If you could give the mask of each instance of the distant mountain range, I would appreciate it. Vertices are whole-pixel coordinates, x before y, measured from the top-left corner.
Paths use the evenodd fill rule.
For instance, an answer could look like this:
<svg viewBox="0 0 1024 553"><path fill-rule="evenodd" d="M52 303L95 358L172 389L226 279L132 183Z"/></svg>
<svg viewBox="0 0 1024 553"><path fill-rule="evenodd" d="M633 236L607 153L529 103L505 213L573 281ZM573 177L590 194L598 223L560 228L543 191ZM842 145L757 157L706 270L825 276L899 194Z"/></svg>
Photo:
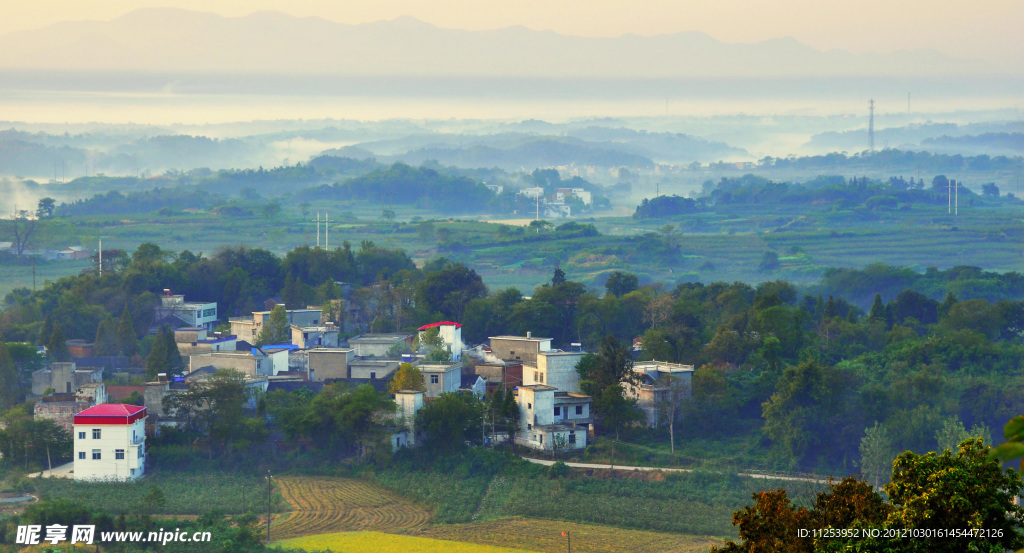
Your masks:
<svg viewBox="0 0 1024 553"><path fill-rule="evenodd" d="M238 18L170 8L140 9L108 22L88 21L58 23L36 31L21 31L0 36L0 70L60 70L165 73L327 75L418 77L521 77L614 79L645 78L881 76L913 77L984 73L993 69L975 60L956 59L932 50L901 51L889 54L855 54L837 50L822 52L787 37L751 44L726 44L698 31L646 37L629 34L614 38L585 38L515 27L486 31L449 30L408 17L360 25L347 25L312 17L298 18L275 12L261 12Z"/></svg>

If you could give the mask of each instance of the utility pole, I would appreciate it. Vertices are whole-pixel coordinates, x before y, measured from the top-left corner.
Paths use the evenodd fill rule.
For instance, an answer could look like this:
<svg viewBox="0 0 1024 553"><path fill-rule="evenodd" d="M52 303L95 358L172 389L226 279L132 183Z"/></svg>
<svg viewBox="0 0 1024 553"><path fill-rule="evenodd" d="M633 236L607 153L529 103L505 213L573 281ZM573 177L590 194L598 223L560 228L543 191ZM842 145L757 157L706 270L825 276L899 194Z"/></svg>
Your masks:
<svg viewBox="0 0 1024 553"><path fill-rule="evenodd" d="M325 209L324 231L325 229L325 249L329 250L329 214Z"/></svg>
<svg viewBox="0 0 1024 553"><path fill-rule="evenodd" d="M873 153L875 149L874 146L874 100L870 98L869 105L869 127L868 131L869 135L869 150Z"/></svg>
<svg viewBox="0 0 1024 553"><path fill-rule="evenodd" d="M571 553L571 532L569 531L565 531L561 533L563 534L562 535L567 538L567 549L568 553Z"/></svg>
<svg viewBox="0 0 1024 553"><path fill-rule="evenodd" d="M271 509L272 476L269 468L267 474L267 481L268 485L267 492L267 544L269 547L270 541Z"/></svg>
<svg viewBox="0 0 1024 553"><path fill-rule="evenodd" d="M317 241L316 245L318 249L320 246L320 213L318 209L317 211L316 226L317 237Z"/></svg>
<svg viewBox="0 0 1024 553"><path fill-rule="evenodd" d="M100 236L98 246L98 269L99 277L102 277L103 262L102 257L102 238Z"/></svg>
<svg viewBox="0 0 1024 553"><path fill-rule="evenodd" d="M33 285L32 289L34 293L36 290L36 279L35 260L35 256L31 256L32 262L32 278Z"/></svg>

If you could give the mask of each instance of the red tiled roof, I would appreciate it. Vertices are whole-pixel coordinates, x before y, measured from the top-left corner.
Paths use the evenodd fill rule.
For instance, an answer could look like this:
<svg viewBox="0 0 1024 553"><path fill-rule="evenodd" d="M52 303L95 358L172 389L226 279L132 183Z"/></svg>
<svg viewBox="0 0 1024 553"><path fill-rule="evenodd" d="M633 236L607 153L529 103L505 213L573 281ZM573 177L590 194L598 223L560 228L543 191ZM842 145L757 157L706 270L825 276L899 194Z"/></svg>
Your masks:
<svg viewBox="0 0 1024 553"><path fill-rule="evenodd" d="M443 326L454 326L459 329L462 325L460 323L448 321L443 321L424 325L418 328L420 331L432 328Z"/></svg>
<svg viewBox="0 0 1024 553"><path fill-rule="evenodd" d="M146 408L142 406L123 404L101 404L89 408L81 412L77 413L74 417L74 424L127 424L146 417Z"/></svg>

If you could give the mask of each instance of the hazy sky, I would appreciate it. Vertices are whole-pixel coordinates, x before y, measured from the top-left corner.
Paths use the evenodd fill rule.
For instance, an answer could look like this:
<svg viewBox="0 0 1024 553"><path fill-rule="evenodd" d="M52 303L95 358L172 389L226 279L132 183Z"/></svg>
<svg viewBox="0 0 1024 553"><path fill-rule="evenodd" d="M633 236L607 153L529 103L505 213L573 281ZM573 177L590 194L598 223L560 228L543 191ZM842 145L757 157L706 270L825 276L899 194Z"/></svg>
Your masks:
<svg viewBox="0 0 1024 553"><path fill-rule="evenodd" d="M409 15L442 27L481 30L515 25L579 36L616 36L626 33L650 35L698 29L726 42L752 42L789 35L820 50L841 49L857 52L889 52L902 49L932 48L962 57L1024 56L1024 2L1020 0L781 0L495 0L356 0L33 0L0 0L0 33L37 28L65 20L109 20L141 7L172 7L215 12L225 16L242 16L260 10L274 10L297 16L316 16L343 23L363 23Z"/></svg>

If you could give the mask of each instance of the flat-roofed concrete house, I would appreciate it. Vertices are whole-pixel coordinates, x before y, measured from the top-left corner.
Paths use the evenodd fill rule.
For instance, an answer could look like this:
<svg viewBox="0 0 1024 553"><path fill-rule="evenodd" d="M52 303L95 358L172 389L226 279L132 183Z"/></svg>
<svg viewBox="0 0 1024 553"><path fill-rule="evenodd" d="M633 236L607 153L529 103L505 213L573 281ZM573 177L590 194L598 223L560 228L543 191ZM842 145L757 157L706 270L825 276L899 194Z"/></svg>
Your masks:
<svg viewBox="0 0 1024 553"><path fill-rule="evenodd" d="M489 338L490 342L491 353L498 358L507 361L518 361L524 365L536 366L537 353L551 350L551 338L545 338L533 337L530 331L525 337L517 336L497 336Z"/></svg>
<svg viewBox="0 0 1024 553"><path fill-rule="evenodd" d="M662 423L660 411L665 402L669 399L674 390L677 395L677 400L684 401L692 396L692 386L691 382L694 366L656 361L635 362L633 369L639 381L636 385L627 381L623 383L627 395L636 398L638 407L645 413L647 427L657 427Z"/></svg>
<svg viewBox="0 0 1024 553"><path fill-rule="evenodd" d="M269 320L271 310L254 312L248 317L229 317L229 323L231 327L231 334L235 335L240 340L251 344L256 342L258 337L264 326ZM288 324L301 327L317 326L321 323L323 314L321 309L317 308L289 309L285 308Z"/></svg>
<svg viewBox="0 0 1024 553"><path fill-rule="evenodd" d="M520 427L514 443L536 449L547 451L581 449L585 448L589 428L592 421L590 412L593 399L583 394L561 392L551 386L537 384L519 386L517 400L520 411Z"/></svg>
<svg viewBox="0 0 1024 553"><path fill-rule="evenodd" d="M327 323L323 325L313 325L307 326L291 325L291 343L302 349L321 348L337 348L339 345L339 329L332 323Z"/></svg>
<svg viewBox="0 0 1024 553"><path fill-rule="evenodd" d="M576 366L585 353L581 351L541 351L536 354L536 364L532 366L523 364L523 383L526 385L541 384L555 387L561 391L570 392L579 392L579 377Z"/></svg>
<svg viewBox="0 0 1024 553"><path fill-rule="evenodd" d="M462 363L454 363L452 364L423 364L416 366L422 373L426 389L425 396L429 398L434 398L438 397L443 393L458 391L462 384L461 373Z"/></svg>
<svg viewBox="0 0 1024 553"><path fill-rule="evenodd" d="M323 382L331 379L350 378L349 364L354 360L354 348L318 348L307 351L309 380L317 382Z"/></svg>
<svg viewBox="0 0 1024 553"><path fill-rule="evenodd" d="M75 414L83 410L108 401L105 384L101 382L85 382L75 392L70 394L62 393L40 398L33 407L33 414L35 418L53 420L56 424L69 432L73 431L73 422Z"/></svg>
<svg viewBox="0 0 1024 553"><path fill-rule="evenodd" d="M367 357L371 356L380 357L387 355L390 350L395 346L404 342L406 348L412 349L414 334L398 333L371 333L348 339L348 345L355 350L356 357Z"/></svg>
<svg viewBox="0 0 1024 553"><path fill-rule="evenodd" d="M52 388L55 393L73 393L85 383L94 382L102 382L103 376L103 369L79 369L75 362L60 362L51 364L46 368L32 372L32 394L38 396L44 395L47 388Z"/></svg>
<svg viewBox="0 0 1024 553"><path fill-rule="evenodd" d="M186 302L183 295L175 295L168 289L164 289L160 305L154 308L155 312L153 328L154 332L162 326L167 326L173 329L184 327L192 328L199 327L212 331L218 319L217 304L213 302Z"/></svg>
<svg viewBox="0 0 1024 553"><path fill-rule="evenodd" d="M194 353L205 353L223 351L235 352L237 345L237 338L232 335L224 336L210 333L203 327L191 327L187 328L175 329L173 334L181 356L188 356Z"/></svg>

